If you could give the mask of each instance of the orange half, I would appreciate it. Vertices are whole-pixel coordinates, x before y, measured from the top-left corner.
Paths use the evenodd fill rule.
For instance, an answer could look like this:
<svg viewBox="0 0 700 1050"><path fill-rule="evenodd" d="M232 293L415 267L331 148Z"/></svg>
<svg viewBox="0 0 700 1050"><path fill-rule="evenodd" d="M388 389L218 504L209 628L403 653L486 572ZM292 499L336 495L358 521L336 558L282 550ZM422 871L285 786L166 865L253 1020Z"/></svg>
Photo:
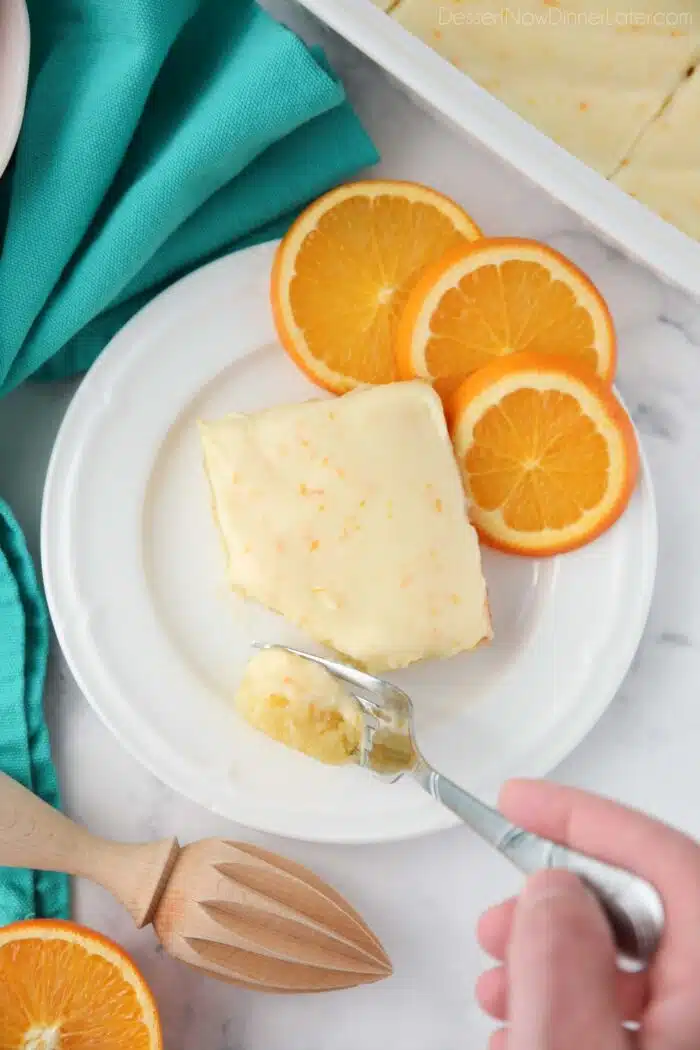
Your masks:
<svg viewBox="0 0 700 1050"><path fill-rule="evenodd" d="M599 378L559 358L524 353L497 360L463 382L447 407L451 432L466 491L471 519L485 543L510 553L542 556L564 553L592 541L612 525L624 511L634 490L639 468L639 453L633 424L615 395Z"/></svg>
<svg viewBox="0 0 700 1050"><path fill-rule="evenodd" d="M278 247L271 278L271 304L280 341L295 362L318 385L339 394L365 384L384 384L398 379L394 348L398 319L409 295L424 270L448 252L480 237L480 231L465 211L449 198L421 184L383 180L371 180L339 186L312 204L294 223Z"/></svg>
<svg viewBox="0 0 700 1050"><path fill-rule="evenodd" d="M0 930L0 1046L6 1047L66 1050L93 1050L98 1047L111 1050L162 1050L162 1040L157 1010L150 990L133 962L119 947L100 935L76 924L54 920L35 920L12 924Z"/></svg>
<svg viewBox="0 0 700 1050"><path fill-rule="evenodd" d="M497 359L519 352L542 353L562 358L589 370L611 386L615 371L616 343L614 327L607 305L588 277L566 258L548 246L535 241L513 238L484 239L457 249L431 267L413 287L398 325L396 344L397 368L401 379L424 378L434 381L439 392L452 391L462 379Z"/></svg>

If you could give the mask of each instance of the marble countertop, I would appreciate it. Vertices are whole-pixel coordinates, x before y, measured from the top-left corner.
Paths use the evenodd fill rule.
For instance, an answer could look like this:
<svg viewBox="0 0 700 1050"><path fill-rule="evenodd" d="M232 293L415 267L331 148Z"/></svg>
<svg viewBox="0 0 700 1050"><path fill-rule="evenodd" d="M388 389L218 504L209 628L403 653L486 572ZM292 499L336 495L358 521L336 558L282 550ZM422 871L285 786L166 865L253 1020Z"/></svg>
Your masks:
<svg viewBox="0 0 700 1050"><path fill-rule="evenodd" d="M75 888L75 917L120 941L135 956L154 988L163 1016L167 1050L387 1050L449 1050L485 1046L490 1026L475 1004L471 990L483 963L473 935L480 910L516 889L519 877L466 830L458 829L418 841L383 846L335 847L272 840L240 829L186 801L154 779L119 746L80 695L58 653L51 665L46 701L66 808L97 833L132 840L176 834L184 841L217 833L262 842L308 864L347 895L382 938L395 964L395 977L377 986L317 997L268 998L210 981L169 960L158 949L151 931L135 932L126 914L101 890L79 882ZM629 676L598 726L554 774L558 779L595 789L643 808L700 836L700 773L695 732L700 740L700 505L697 477L700 446L700 307L600 242L582 223L512 171L417 108L376 69L341 42L325 35L284 0L267 0L272 10L312 39L322 38L360 113L381 148L383 174L422 180L464 201L486 232L534 236L548 241L587 269L610 303L620 338L620 387L639 427L657 490L660 524L659 578L647 631ZM53 438L74 387L66 385L19 390L4 403L0 419L0 446L11 451L0 463L0 490L17 512L36 555L42 482Z"/></svg>

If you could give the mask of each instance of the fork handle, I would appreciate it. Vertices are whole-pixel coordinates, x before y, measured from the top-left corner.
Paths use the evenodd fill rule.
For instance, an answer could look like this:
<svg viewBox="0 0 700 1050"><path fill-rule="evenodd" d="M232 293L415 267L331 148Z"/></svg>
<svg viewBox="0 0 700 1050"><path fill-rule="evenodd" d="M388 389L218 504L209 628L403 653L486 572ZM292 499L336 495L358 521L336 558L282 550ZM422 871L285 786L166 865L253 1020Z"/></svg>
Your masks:
<svg viewBox="0 0 700 1050"><path fill-rule="evenodd" d="M429 794L449 809L506 857L523 873L530 874L538 870L555 868L567 870L577 875L597 898L608 918L620 953L636 963L647 964L657 950L663 931L665 918L663 904L656 889L640 877L514 826L496 810L488 806L441 774L424 764L414 771L414 777Z"/></svg>

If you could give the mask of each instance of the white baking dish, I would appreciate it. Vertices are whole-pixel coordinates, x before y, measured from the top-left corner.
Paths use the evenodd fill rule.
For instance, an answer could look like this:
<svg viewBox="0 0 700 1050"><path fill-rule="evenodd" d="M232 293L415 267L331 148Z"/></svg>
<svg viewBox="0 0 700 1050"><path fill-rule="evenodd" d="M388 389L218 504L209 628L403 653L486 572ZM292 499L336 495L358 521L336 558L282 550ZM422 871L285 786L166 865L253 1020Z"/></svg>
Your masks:
<svg viewBox="0 0 700 1050"><path fill-rule="evenodd" d="M485 145L588 222L627 254L641 261L667 280L700 298L700 244L686 236L571 155L501 103L372 4L370 0L298 0L308 10L384 68L416 98L434 112Z"/></svg>

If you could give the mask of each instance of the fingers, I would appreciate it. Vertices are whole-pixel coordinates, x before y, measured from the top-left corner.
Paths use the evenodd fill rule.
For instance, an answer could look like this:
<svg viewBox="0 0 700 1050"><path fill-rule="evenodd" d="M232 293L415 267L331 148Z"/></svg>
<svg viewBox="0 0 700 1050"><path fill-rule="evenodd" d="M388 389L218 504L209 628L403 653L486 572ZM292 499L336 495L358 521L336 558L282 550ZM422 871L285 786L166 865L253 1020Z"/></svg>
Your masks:
<svg viewBox="0 0 700 1050"><path fill-rule="evenodd" d="M489 1043L488 1050L508 1050L508 1042L507 1044L508 1034L507 1029L497 1029L491 1036Z"/></svg>
<svg viewBox="0 0 700 1050"><path fill-rule="evenodd" d="M504 902L487 910L481 917L477 926L477 939L480 946L491 957L501 962L505 960L507 948L510 938L516 906L516 898L511 898Z"/></svg>
<svg viewBox="0 0 700 1050"><path fill-rule="evenodd" d="M482 973L476 984L476 997L482 1009L496 1020L506 1022L509 1018L509 999L508 974L506 967L500 966ZM618 1009L620 1018L625 1021L637 1021L641 1019L649 999L649 984L645 974L623 972L618 970L615 978Z"/></svg>
<svg viewBox="0 0 700 1050"><path fill-rule="evenodd" d="M700 848L682 833L643 814L582 791L543 781L513 780L504 785L499 801L501 810L511 821L530 830L642 875L654 884L664 898L669 918L697 929L700 921ZM693 912L688 914L691 901Z"/></svg>
<svg viewBox="0 0 700 1050"><path fill-rule="evenodd" d="M505 967L497 967L486 971L479 976L475 990L477 1000L482 1009L496 1020L503 1021L508 1020L508 980Z"/></svg>
<svg viewBox="0 0 700 1050"><path fill-rule="evenodd" d="M512 932L517 900L512 898L484 912L477 926L477 938L482 949L499 963L505 962ZM616 991L620 1015L624 1020L635 1021L641 1017L649 998L649 980L646 972L625 972L618 970L616 976ZM477 997L483 1009L497 1020L507 1020L507 971L503 966L484 972L477 983Z"/></svg>
<svg viewBox="0 0 700 1050"><path fill-rule="evenodd" d="M509 1019L508 1050L571 1050L586 1046L618 1050L629 1050L617 1004L615 987L616 963L615 949L607 921L595 900L576 877L562 871L541 871L530 878L518 900L507 957L509 973Z"/></svg>

